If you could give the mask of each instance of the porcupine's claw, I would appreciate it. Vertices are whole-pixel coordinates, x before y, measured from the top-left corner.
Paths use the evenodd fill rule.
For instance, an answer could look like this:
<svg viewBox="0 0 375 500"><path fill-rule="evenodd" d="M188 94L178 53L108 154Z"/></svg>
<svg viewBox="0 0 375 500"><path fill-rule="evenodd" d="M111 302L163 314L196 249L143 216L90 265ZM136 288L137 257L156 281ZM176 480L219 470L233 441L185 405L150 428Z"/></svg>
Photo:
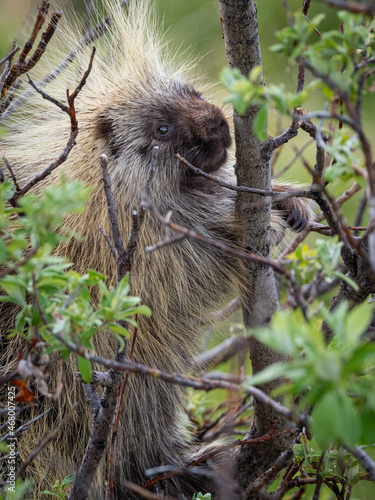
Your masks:
<svg viewBox="0 0 375 500"><path fill-rule="evenodd" d="M305 227L307 223L307 219L305 218L303 214L301 214L300 213L291 229L294 231L299 232L301 232Z"/></svg>
<svg viewBox="0 0 375 500"><path fill-rule="evenodd" d="M299 199L289 199L281 200L275 204L277 209L280 210L288 225L291 229L296 232L300 232L304 230L308 224L311 219L311 210L307 208L306 203L302 203Z"/></svg>
<svg viewBox="0 0 375 500"><path fill-rule="evenodd" d="M292 225L295 220L296 216L296 212L294 208L294 206L289 213L287 218L286 220L289 225Z"/></svg>

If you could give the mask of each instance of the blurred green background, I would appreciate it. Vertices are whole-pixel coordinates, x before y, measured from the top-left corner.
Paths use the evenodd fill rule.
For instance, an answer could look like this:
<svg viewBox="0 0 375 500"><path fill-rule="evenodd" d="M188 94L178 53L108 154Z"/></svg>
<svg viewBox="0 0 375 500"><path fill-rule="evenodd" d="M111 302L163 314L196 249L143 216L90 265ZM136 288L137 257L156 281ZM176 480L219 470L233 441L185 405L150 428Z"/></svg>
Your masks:
<svg viewBox="0 0 375 500"><path fill-rule="evenodd" d="M167 38L173 46L180 47L200 60L191 76L204 74L209 82L215 84L211 91L216 100L223 101L227 94L219 83L219 73L226 64L224 43L220 23L218 4L217 0L156 0L158 10L168 32ZM283 83L288 90L295 91L297 70L295 66L289 66L285 58L268 50L268 47L277 42L275 32L286 25L286 14L282 0L259 0L257 5L264 74L266 83ZM27 39L23 33L29 34L28 25L32 25L39 1L35 0L0 0L0 60L9 50L13 39L21 46ZM335 10L330 9L320 2L312 2L309 14L309 18L320 12L326 13L326 17L319 30L336 29L338 24ZM375 111L375 100L370 93L364 100L364 123L370 140L374 138L375 126L372 118ZM84 0L50 0L52 10L62 10L66 15L70 9L83 15L86 8ZM370 500L375 498L374 484L362 483L354 489L351 500ZM287 172L286 179L301 182L311 182L300 160ZM350 223L353 223L358 204L363 193L359 192L345 207L345 213ZM310 111L324 108L324 97L317 92L312 94L305 107ZM290 145L285 145L276 166L276 173L295 155ZM275 135L279 133L280 122L275 115L270 117L270 134ZM315 151L312 144L303 154L312 167L314 163ZM302 146L309 138L301 131L293 143L297 148ZM343 183L331 186L331 194L338 195L347 187ZM296 11L301 8L301 0L290 0L291 10ZM332 493L325 491L320 500L333 498ZM217 401L215 393L211 393L207 399ZM281 122L286 128L289 124L289 119L285 119ZM306 75L307 83L311 77ZM224 396L218 394L219 399Z"/></svg>

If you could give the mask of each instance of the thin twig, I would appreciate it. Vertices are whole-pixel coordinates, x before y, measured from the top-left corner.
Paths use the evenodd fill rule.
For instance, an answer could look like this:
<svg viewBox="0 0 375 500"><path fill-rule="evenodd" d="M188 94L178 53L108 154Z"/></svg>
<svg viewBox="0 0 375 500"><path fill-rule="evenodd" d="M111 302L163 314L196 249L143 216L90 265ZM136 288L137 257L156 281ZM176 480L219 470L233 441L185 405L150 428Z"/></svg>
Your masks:
<svg viewBox="0 0 375 500"><path fill-rule="evenodd" d="M291 167L307 148L308 147L313 143L313 139L309 139L300 149L295 149L295 156L273 177L274 180L280 177Z"/></svg>
<svg viewBox="0 0 375 500"><path fill-rule="evenodd" d="M295 190L283 192L277 191L271 191L243 186L237 186L226 182L213 176L194 166L190 163L184 158L178 154L175 154L176 158L187 167L195 173L204 177L214 182L218 185L237 192L245 192L262 195L263 196L272 196L277 198L277 201L293 197L301 197L312 198L310 191L302 190Z"/></svg>
<svg viewBox="0 0 375 500"><path fill-rule="evenodd" d="M17 44L4 58L0 60L0 66L6 62L7 61L12 59L13 55L19 51L20 49L20 48Z"/></svg>
<svg viewBox="0 0 375 500"><path fill-rule="evenodd" d="M51 411L52 411L53 407L51 406L44 412L33 419L24 424L19 427L13 432L12 431L12 437L24 431L29 429L30 425L31 425L46 415ZM6 441L11 435L8 433L3 436L2 437L0 441Z"/></svg>
<svg viewBox="0 0 375 500"><path fill-rule="evenodd" d="M129 490L134 492L141 496L142 497L149 500L178 500L178 499L174 497L166 496L162 493L161 494L155 493L150 492L145 489L142 487L134 483L129 481L125 481L124 484Z"/></svg>
<svg viewBox="0 0 375 500"><path fill-rule="evenodd" d="M117 260L116 258L118 274L120 280L126 273L125 268L124 268L126 260L126 253L120 231L117 210L113 194L111 188L111 181L108 170L108 160L105 154L100 156L100 162L102 170L102 176L104 189L107 202L108 214L111 225L112 236L117 255Z"/></svg>
<svg viewBox="0 0 375 500"><path fill-rule="evenodd" d="M218 380L212 380L190 376L165 372L157 369L151 368L141 364L130 361L119 362L114 360L110 360L99 356L88 354L85 349L76 345L71 341L69 341L59 334L53 334L56 338L72 351L84 357L93 363L97 363L119 372L123 371L129 373L137 373L158 378L168 383L176 384L201 390L210 391L219 388L234 392L242 391L252 396L259 401L275 410L278 413L291 420L298 422L300 425L307 426L309 421L309 417L305 415L299 415L275 401L258 388L253 386L244 387L239 384Z"/></svg>
<svg viewBox="0 0 375 500"><path fill-rule="evenodd" d="M16 177L11 166L9 162L5 156L2 157L2 158L8 169L12 179L16 193L20 192L20 188L17 181Z"/></svg>
<svg viewBox="0 0 375 500"><path fill-rule="evenodd" d="M112 243L109 237L101 226L99 226L99 230L103 236L106 240L108 245L115 260L117 263L117 260L118 256L116 251L112 244Z"/></svg>
<svg viewBox="0 0 375 500"><path fill-rule="evenodd" d="M324 459L325 453L324 451L320 456L316 471L316 480L317 478L316 484L316 488L315 488L312 500L319 500L320 492L323 481L323 479L320 470Z"/></svg>
<svg viewBox="0 0 375 500"><path fill-rule="evenodd" d="M350 12L355 13L362 14L370 16L375 16L375 4L372 2L367 2L363 1L357 2L345 0L317 0L325 3L332 7L337 8L341 10L346 10Z"/></svg>
<svg viewBox="0 0 375 500"><path fill-rule="evenodd" d="M0 271L0 279L8 275L12 275L17 273L20 267L26 264L37 252L39 248L37 247L32 247L23 258L16 262L13 266L2 268Z"/></svg>

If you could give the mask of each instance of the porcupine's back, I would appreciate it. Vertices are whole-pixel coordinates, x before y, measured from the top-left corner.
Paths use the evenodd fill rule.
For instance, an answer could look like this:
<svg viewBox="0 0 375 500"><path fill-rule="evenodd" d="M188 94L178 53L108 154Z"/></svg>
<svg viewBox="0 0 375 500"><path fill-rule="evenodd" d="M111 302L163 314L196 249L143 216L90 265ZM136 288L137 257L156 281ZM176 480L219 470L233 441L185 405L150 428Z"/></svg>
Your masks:
<svg viewBox="0 0 375 500"><path fill-rule="evenodd" d="M155 24L155 17L149 1L132 1L127 13L115 6L115 1L106 1L115 21L108 34L97 42L97 52L90 78L76 101L80 134L68 160L43 183L57 181L63 171L68 179L79 179L95 187L84 213L68 217L66 222L85 237L84 243L73 240L59 249L80 273L91 267L107 275L110 281L116 282L115 263L97 227L102 226L110 234L105 197L102 189L99 156L106 153L124 241L129 233L132 209L138 208L149 172L150 154L153 144L148 120L156 120L160 114L171 116L181 128L196 130L201 137L208 131L208 122L220 119L220 112L204 102L185 80L186 64L179 68L174 55L167 50ZM207 320L207 312L221 306L225 293L240 279L237 265L213 249L186 240L146 256L143 248L164 239L164 229L148 213L141 231L132 271L132 292L153 310L152 319L140 318L135 357L136 361L171 372L187 372L194 354L198 320ZM178 409L185 393L180 387L148 378L132 376L127 387L122 432L118 437L117 476L144 483L144 470L161 464L179 467L189 460ZM214 184L192 180L175 158L176 148L162 142L150 199L164 213L172 209L173 221L223 242L236 233L233 198ZM17 177L21 182L27 180L61 154L69 135L69 124L66 116L56 107L35 94L15 124L11 124L9 135L1 148L15 168ZM58 414L64 415L75 400L82 401L79 412L60 437L34 464L34 477L38 488L43 488L77 469L88 438L91 418L80 387L73 379L75 365L71 360L65 370L65 389L59 401ZM45 91L63 101L66 88L74 89L88 63L90 51L86 49L78 54L77 60ZM72 48L72 32L79 39L80 29L66 21L57 34L60 54L48 58L52 68L65 56L66 40ZM24 436L21 446L25 456L54 422L41 419ZM170 494L184 493L188 495L205 488L190 477L168 489ZM110 336L102 335L96 338L96 350L100 355L112 357L115 346ZM223 167L214 175L226 177L231 175ZM104 466L97 483L104 484ZM215 157L216 152L207 150L206 155ZM103 495L99 489L90 498ZM194 136L188 140L194 146ZM227 140L225 130L221 135Z"/></svg>

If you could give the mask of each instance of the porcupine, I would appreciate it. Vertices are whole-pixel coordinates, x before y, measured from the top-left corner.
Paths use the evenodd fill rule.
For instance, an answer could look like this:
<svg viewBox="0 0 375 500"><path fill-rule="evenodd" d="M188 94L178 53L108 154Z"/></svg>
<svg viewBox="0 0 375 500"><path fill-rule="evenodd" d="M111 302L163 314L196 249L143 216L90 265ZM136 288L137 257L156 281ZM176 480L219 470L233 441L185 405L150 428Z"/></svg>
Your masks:
<svg viewBox="0 0 375 500"><path fill-rule="evenodd" d="M149 199L164 214L171 210L174 222L220 242L236 245L242 227L235 214L235 194L219 185L192 173L174 157L178 152L197 167L235 184L233 169L226 158L231 141L228 123L221 109L207 102L187 79L187 65L179 64L165 45L156 25L154 12L148 0L133 0L125 13L113 0L106 0L107 8L113 12L114 21L107 36L97 43L97 52L92 72L77 102L80 133L75 147L61 169L54 172L44 184L58 181L62 171L68 180L78 179L94 188L83 214L69 216L64 222L85 237L83 241L74 238L59 247L58 253L65 256L80 273L92 268L106 275L111 283L116 283L116 265L105 240L98 230L99 225L110 235L107 206L102 184L99 160L101 153L107 155L122 236L126 242L131 228L131 212L139 206L149 174L152 148L159 145L158 163ZM220 307L228 294L243 287L241 261L225 256L214 248L186 239L146 255L144 248L164 239L166 230L151 214L147 213L139 234L138 245L132 268L132 292L153 310L152 318L140 317L134 360L169 372L188 373L194 353L198 334L197 321L208 322L210 312ZM118 438L116 465L117 495L121 498L121 477L137 483L145 483L144 470L160 465L182 466L190 460L186 438L181 426L180 409L186 393L180 386L137 375L129 378L121 427ZM2 147L15 170L18 181L27 180L62 152L69 132L58 108L34 95L28 104L29 110L36 109L31 128L16 123L10 124L10 132ZM74 381L75 361L67 361L64 378L65 389L59 399L59 417L67 412L75 399L81 402L80 409L58 439L35 460L36 492L77 469L88 438L91 419L80 385ZM48 87L48 92L56 97L77 81L80 68L87 66L87 52L79 52L77 59L59 79ZM210 490L212 486L204 478L200 485L193 475L175 477L167 486L168 494L192 496L193 492ZM47 428L55 425L58 417L49 417L34 424L32 432L24 434L20 447L26 456ZM307 221L311 214L310 205L294 198L278 208L288 208L291 224ZM95 338L95 350L102 356L112 358L117 347L110 334ZM271 216L271 231L274 244L280 240L285 230L285 217L275 209ZM103 498L104 465L89 498ZM69 23L57 37L72 39L74 30ZM288 189L288 185L277 185L276 190ZM9 361L15 349L7 353Z"/></svg>

